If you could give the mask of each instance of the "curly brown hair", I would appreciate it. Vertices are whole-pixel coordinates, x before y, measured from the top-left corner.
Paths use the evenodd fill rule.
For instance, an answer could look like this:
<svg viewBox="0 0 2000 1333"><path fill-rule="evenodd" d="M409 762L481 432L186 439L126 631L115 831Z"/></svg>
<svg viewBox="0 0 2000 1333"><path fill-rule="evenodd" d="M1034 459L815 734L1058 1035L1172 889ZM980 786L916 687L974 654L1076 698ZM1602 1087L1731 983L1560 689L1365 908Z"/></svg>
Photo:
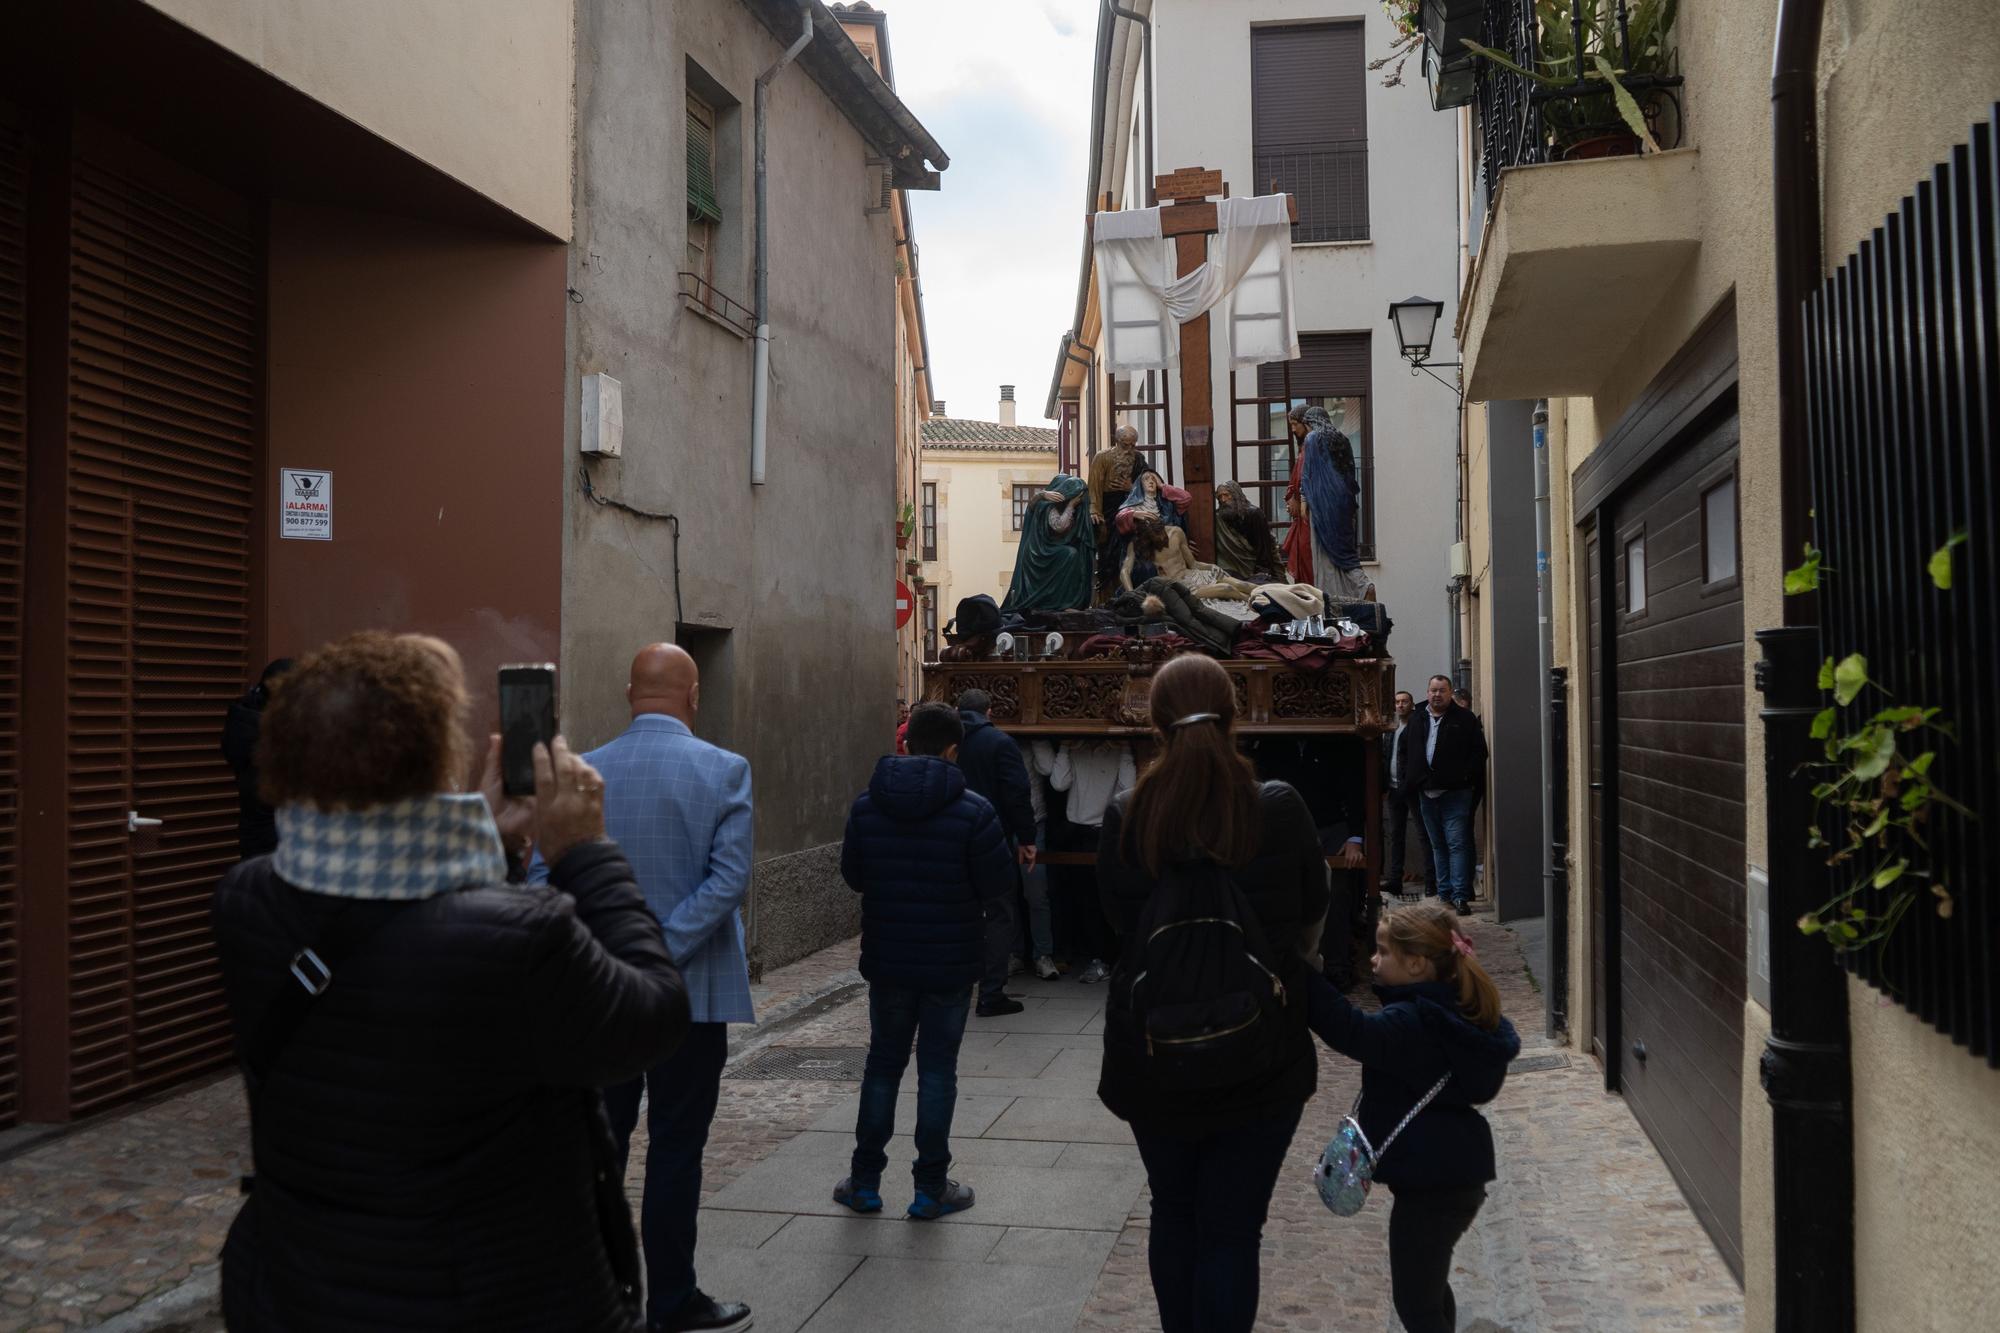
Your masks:
<svg viewBox="0 0 2000 1333"><path fill-rule="evenodd" d="M281 680L263 717L258 754L261 796L269 805L308 804L327 811L364 809L455 788L469 757L463 724L468 702L460 659L450 645L433 638L365 630L329 644L303 659Z"/></svg>

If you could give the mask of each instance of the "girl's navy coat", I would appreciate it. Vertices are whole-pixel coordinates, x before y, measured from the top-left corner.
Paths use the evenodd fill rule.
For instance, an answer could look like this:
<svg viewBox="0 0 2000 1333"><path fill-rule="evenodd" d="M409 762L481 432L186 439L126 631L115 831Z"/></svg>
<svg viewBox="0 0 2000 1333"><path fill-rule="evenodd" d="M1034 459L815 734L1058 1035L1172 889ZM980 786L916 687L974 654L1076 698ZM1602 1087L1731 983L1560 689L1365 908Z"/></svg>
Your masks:
<svg viewBox="0 0 2000 1333"><path fill-rule="evenodd" d="M1503 1016L1494 1032L1484 1031L1461 1016L1455 986L1436 981L1374 988L1384 1007L1378 1015L1359 1011L1337 990L1316 974L1310 979L1308 1021L1313 1031L1332 1048L1363 1065L1360 1123L1370 1143L1379 1146L1421 1097L1449 1071L1451 1077L1437 1097L1409 1125L1381 1159L1373 1178L1391 1188L1465 1188L1495 1179L1495 1158L1490 1127L1475 1107L1496 1097L1521 1044L1511 1023Z"/></svg>

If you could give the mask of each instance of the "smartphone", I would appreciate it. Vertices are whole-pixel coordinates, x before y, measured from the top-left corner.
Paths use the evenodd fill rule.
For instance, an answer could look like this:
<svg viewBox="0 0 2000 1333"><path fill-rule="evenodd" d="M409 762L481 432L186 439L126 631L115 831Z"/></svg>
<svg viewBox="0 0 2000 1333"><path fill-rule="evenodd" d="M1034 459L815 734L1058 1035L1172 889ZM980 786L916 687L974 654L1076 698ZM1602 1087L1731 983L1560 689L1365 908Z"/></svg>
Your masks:
<svg viewBox="0 0 2000 1333"><path fill-rule="evenodd" d="M551 663L506 665L499 670L499 696L502 745L503 793L510 796L525 796L535 794L533 750L536 743L549 744L556 734L556 667Z"/></svg>

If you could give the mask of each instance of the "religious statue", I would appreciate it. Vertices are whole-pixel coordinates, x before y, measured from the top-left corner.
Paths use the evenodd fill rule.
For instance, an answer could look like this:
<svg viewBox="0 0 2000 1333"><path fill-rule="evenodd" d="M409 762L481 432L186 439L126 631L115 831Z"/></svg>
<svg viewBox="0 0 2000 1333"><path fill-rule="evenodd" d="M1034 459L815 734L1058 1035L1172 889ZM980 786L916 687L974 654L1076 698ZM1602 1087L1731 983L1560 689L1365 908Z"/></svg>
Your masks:
<svg viewBox="0 0 2000 1333"><path fill-rule="evenodd" d="M1137 431L1129 425L1114 430L1112 447L1094 456L1090 461L1088 480L1090 517L1095 543L1100 549L1097 560L1099 600L1105 600L1115 589L1120 551L1112 527L1117 509L1123 504L1141 462L1136 445Z"/></svg>
<svg viewBox="0 0 2000 1333"><path fill-rule="evenodd" d="M1187 508L1193 497L1185 490L1167 485L1149 464L1141 462L1137 466L1130 489L1115 516L1112 535L1105 556L1110 566L1109 578L1116 579L1122 572L1131 549L1134 533L1141 526L1149 523L1185 531ZM1152 576L1150 562L1142 556L1137 566L1138 583Z"/></svg>
<svg viewBox="0 0 2000 1333"><path fill-rule="evenodd" d="M1002 609L1007 611L1064 610L1087 607L1091 601L1094 543L1093 526L1082 517L1081 508L1089 493L1082 478L1059 474L1032 499L1024 515L1015 568Z"/></svg>
<svg viewBox="0 0 2000 1333"><path fill-rule="evenodd" d="M1308 432L1304 417L1309 408L1302 404L1289 411L1287 425L1288 431L1294 442L1294 461L1285 496L1285 502L1289 523L1282 548L1286 571L1292 583L1315 583L1311 524L1302 490L1304 455L1303 445Z"/></svg>
<svg viewBox="0 0 2000 1333"><path fill-rule="evenodd" d="M1194 560L1185 530L1150 519L1138 521L1120 571L1121 584L1128 589L1135 589L1154 576L1173 580L1198 598L1248 600L1256 588L1252 583L1231 577L1219 567Z"/></svg>
<svg viewBox="0 0 2000 1333"><path fill-rule="evenodd" d="M1285 582L1285 561L1277 549L1265 514L1251 503L1240 483L1231 480L1218 487L1214 536L1215 563L1229 575L1257 583Z"/></svg>

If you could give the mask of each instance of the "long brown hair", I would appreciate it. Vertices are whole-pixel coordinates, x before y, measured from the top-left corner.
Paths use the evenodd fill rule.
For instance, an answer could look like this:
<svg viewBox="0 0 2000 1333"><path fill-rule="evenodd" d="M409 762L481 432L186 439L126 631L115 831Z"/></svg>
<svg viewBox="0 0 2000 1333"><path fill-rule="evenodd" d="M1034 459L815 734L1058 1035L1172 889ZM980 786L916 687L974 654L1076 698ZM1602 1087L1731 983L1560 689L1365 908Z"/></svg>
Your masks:
<svg viewBox="0 0 2000 1333"><path fill-rule="evenodd" d="M1234 867L1248 861L1255 851L1260 827L1258 785L1253 767L1234 745L1235 689L1226 672L1213 660L1198 653L1170 659L1153 677L1150 693L1151 722L1161 738L1160 749L1139 779L1130 798L1121 845L1123 855L1157 877L1172 862L1202 859Z"/></svg>
<svg viewBox="0 0 2000 1333"><path fill-rule="evenodd" d="M1487 1032L1496 1029L1502 1012L1496 985L1472 954L1458 950L1458 941L1463 938L1457 914L1437 900L1429 899L1389 909L1382 919L1390 948L1404 960L1429 959L1439 980L1457 987L1459 1009L1466 1019Z"/></svg>

